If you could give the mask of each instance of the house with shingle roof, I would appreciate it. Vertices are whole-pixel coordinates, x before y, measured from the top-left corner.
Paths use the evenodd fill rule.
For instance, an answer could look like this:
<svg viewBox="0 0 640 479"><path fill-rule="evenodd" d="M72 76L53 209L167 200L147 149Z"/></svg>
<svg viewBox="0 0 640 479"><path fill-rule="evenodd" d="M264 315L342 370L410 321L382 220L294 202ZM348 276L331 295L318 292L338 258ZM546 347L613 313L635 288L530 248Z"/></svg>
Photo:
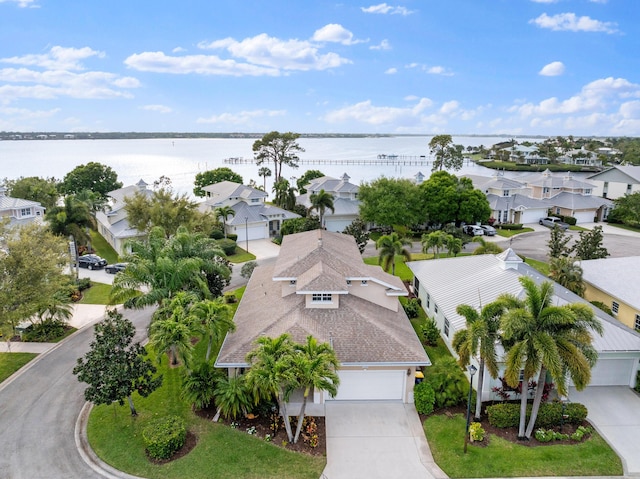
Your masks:
<svg viewBox="0 0 640 479"><path fill-rule="evenodd" d="M139 231L129 224L128 217L125 208L127 199L139 194L149 197L153 196L153 191L147 188L148 184L141 179L136 184L127 186L107 193L108 201L108 207L103 211L96 212L96 220L98 231L113 248L120 254L125 252L127 242L134 239L141 239L145 237L146 233Z"/></svg>
<svg viewBox="0 0 640 479"><path fill-rule="evenodd" d="M307 209L311 207L310 195L316 194L323 190L333 196L333 201L334 211L326 210L323 219L324 223L323 227L329 231L341 232L357 218L359 217L359 204L358 195L359 187L349 182L350 178L345 172L339 179L327 176L313 179L304 187L308 192L296 198L296 203L305 206Z"/></svg>
<svg viewBox="0 0 640 479"><path fill-rule="evenodd" d="M594 195L614 200L628 194L632 194L640 191L640 166L625 166L617 165L595 174L588 177L589 181L593 182L595 186Z"/></svg>
<svg viewBox="0 0 640 479"><path fill-rule="evenodd" d="M441 332L441 336L450 350L455 355L451 342L455 333L466 327L465 318L456 311L457 305L466 304L478 309L495 300L504 292L520 297L524 296L523 288L519 280L520 276L528 276L538 284L550 279L522 261L522 259L509 248L498 255L475 255L406 263L414 274L414 288L427 315L435 320ZM572 303L584 303L592 309L604 327L604 335L593 334L593 343L598 355L598 360L592 371L591 386L604 386L617 385L634 387L640 357L640 335L580 297L558 284L554 284L553 305L562 305ZM501 385L498 379L486 382L483 392L483 400L493 399L492 387ZM475 366L480 367L476 358Z"/></svg>
<svg viewBox="0 0 640 479"><path fill-rule="evenodd" d="M22 225L36 221L42 221L45 213L45 208L39 202L11 197L6 195L7 188L0 186L0 221L8 220L10 227Z"/></svg>
<svg viewBox="0 0 640 479"><path fill-rule="evenodd" d="M238 242L249 240L266 239L279 234L283 220L301 217L297 214L266 203L267 193L261 190L229 181L223 181L202 188L205 192L205 201L200 204L199 209L203 212L212 212L216 209L225 206L230 206L235 212L234 216L227 219L226 224L227 233L236 234Z"/></svg>
<svg viewBox="0 0 640 479"><path fill-rule="evenodd" d="M284 236L276 263L256 267L253 273L234 317L236 331L227 334L216 361L216 367L229 369L230 374L249 366L245 356L255 347L255 340L262 336L276 337L288 332L296 342L304 342L308 334L332 346L341 364L339 372L340 384L337 396L332 399L322 391L315 391L313 397L315 404L329 400L395 400L412 403L415 369L431 364L397 297L409 294L400 279L383 271L379 266L365 265L352 236L321 230L316 230Z"/></svg>

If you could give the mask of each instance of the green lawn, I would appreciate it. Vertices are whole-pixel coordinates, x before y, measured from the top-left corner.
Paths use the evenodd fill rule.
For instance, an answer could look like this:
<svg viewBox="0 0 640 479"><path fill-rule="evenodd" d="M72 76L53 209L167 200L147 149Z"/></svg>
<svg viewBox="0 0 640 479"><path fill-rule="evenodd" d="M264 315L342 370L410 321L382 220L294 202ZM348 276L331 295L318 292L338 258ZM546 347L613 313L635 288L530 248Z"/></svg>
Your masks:
<svg viewBox="0 0 640 479"><path fill-rule="evenodd" d="M118 254L113 248L97 231L91 230L91 242L92 246L95 250L97 255L102 257L110 264L118 262Z"/></svg>
<svg viewBox="0 0 640 479"><path fill-rule="evenodd" d="M497 229L496 227L496 233L497 235L502 237L509 238L519 234L524 233L533 232L534 230L533 228L525 227L516 230L510 229L502 229L498 227Z"/></svg>
<svg viewBox="0 0 640 479"><path fill-rule="evenodd" d="M92 282L92 286L86 290L82 291L82 298L79 302L79 304L102 304L106 305L109 304L109 296L112 286L108 284Z"/></svg>
<svg viewBox="0 0 640 479"><path fill-rule="evenodd" d="M237 246L235 254L227 257L229 261L236 264L251 261L253 261L257 258L253 254Z"/></svg>
<svg viewBox="0 0 640 479"><path fill-rule="evenodd" d="M546 276L548 276L549 272L549 264L545 262L540 261L529 258L526 258L525 262L537 270L542 274Z"/></svg>
<svg viewBox="0 0 640 479"><path fill-rule="evenodd" d="M38 355L34 353L18 353L0 353L0 383L9 377L18 370L33 359Z"/></svg>
<svg viewBox="0 0 640 479"><path fill-rule="evenodd" d="M435 461L448 476L458 478L481 477L596 476L622 475L623 471L620 459L600 436L595 431L591 438L579 444L573 443L566 443L536 447L529 447L511 443L495 436L490 437L489 444L485 447L469 444L467 455L463 453L465 418L461 413L450 417L439 415L430 416L423 425Z"/></svg>
<svg viewBox="0 0 640 479"><path fill-rule="evenodd" d="M409 281L413 280L413 274L404 261L404 257L399 255L395 259L395 275L399 277L404 281ZM432 258L434 256L431 254L417 253L411 253L411 261L423 260ZM369 265L379 265L378 256L372 257L364 258L364 262ZM442 255L440 256L445 258L446 254ZM391 269L388 271L391 272Z"/></svg>

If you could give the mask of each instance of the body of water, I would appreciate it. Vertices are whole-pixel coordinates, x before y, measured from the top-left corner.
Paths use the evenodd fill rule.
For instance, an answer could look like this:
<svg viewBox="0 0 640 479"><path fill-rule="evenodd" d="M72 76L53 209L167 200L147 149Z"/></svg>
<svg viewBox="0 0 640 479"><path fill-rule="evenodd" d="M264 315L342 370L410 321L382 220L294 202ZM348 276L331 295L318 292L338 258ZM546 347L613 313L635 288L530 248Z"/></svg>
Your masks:
<svg viewBox="0 0 640 479"><path fill-rule="evenodd" d="M252 146L255 139L141 139L137 140L34 140L0 141L0 178L14 179L23 176L53 177L61 179L76 166L92 161L111 166L125 185L133 184L142 179L150 184L162 176L170 177L175 192L191 194L196 173L225 166L241 174L246 184L252 179L260 186L264 180L258 176L258 166L252 163L228 164L223 160L230 158L253 158ZM347 173L354 184L373 180L381 176L411 178L421 171L427 178L431 172L431 165L412 165L390 164L379 165L323 164L322 161L376 160L379 155L397 155L401 157L429 158L428 144L431 137L398 136L394 137L351 138L300 138L299 143L306 151L298 156L305 162L297 169L284 167L283 176L294 181L309 169L318 169L328 176L339 177ZM462 137L453 137L454 143L469 146L490 146L506 139L495 137ZM465 166L456 173L491 176L494 171L470 162L465 162ZM267 178L267 191L271 192L273 178Z"/></svg>

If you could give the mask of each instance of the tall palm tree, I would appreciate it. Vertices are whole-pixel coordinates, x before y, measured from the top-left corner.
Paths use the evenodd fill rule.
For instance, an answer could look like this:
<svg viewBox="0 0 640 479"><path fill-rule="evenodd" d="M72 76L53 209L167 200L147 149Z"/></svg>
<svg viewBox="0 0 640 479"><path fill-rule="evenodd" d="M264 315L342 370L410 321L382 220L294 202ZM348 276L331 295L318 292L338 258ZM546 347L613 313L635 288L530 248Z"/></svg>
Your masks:
<svg viewBox="0 0 640 479"><path fill-rule="evenodd" d="M304 389L303 396L303 401L298 419L297 426L293 442L297 444L302 427L308 397L312 388L329 392L331 397L335 397L339 383L339 378L336 371L340 365L335 352L328 343L319 343L313 336L309 335L304 344L296 345L295 349L299 354L295 356L294 365L299 386Z"/></svg>
<svg viewBox="0 0 640 479"><path fill-rule="evenodd" d="M447 244L448 236L452 236L441 230L438 230L427 234L423 234L421 242L422 244L422 249L424 253L427 253L429 249L433 249L435 258L438 259L439 255L439 250Z"/></svg>
<svg viewBox="0 0 640 479"><path fill-rule="evenodd" d="M471 241L475 242L480 243L480 246L475 249L473 253L474 255L487 254L499 254L504 250L498 246L497 243L485 240L482 236L477 236Z"/></svg>
<svg viewBox="0 0 640 479"><path fill-rule="evenodd" d="M560 394L567 395L567 377L569 376L578 390L583 389L590 382L591 370L597 359L597 353L592 344L592 332L603 334L603 327L588 305L580 303L557 306L552 305L553 291L553 283L546 281L538 285L529 277L520 277L526 296L521 300L511 295L502 296L509 304L501 322L503 341L507 348L505 378L509 386L516 387L519 381L521 369L523 371L519 436L530 438L533 431L542 397L547 373L552 377ZM538 379L530 419L525 431L524 427L526 411L526 384L539 370Z"/></svg>
<svg viewBox="0 0 640 479"><path fill-rule="evenodd" d="M215 300L206 300L195 303L191 308L189 312L193 324L196 330L205 334L208 340L205 361L209 361L214 342L219 346L228 331L235 331L235 324L231 317L231 311L228 305L224 303L220 297Z"/></svg>
<svg viewBox="0 0 640 479"><path fill-rule="evenodd" d="M464 304L458 306L456 310L466 321L466 329L458 330L453 337L452 345L459 357L458 363L463 368L468 366L472 357L478 355L480 360L479 365L475 416L479 421L481 414L483 385L485 367L493 379L498 376L498 361L496 349L496 343L499 338L500 318L505 309L501 302L494 302L486 305L479 312L471 306Z"/></svg>
<svg viewBox="0 0 640 479"><path fill-rule="evenodd" d="M227 236L226 223L229 216L233 217L235 216L235 212L231 206L223 206L216 208L214 212L215 212L216 218L221 218L223 223L224 237L226 238Z"/></svg>
<svg viewBox="0 0 640 479"><path fill-rule="evenodd" d="M295 193L296 189L290 185L289 181L284 178L280 178L274 183L273 188L274 194L275 192L274 202L276 205L287 210L292 211L295 206L296 202Z"/></svg>
<svg viewBox="0 0 640 479"><path fill-rule="evenodd" d="M574 258L566 256L560 256L558 257L552 257L549 264L549 277L557 283L582 297L586 288L586 286L583 280L583 271L578 261Z"/></svg>
<svg viewBox="0 0 640 479"><path fill-rule="evenodd" d="M260 167L258 171L258 175L262 177L263 177L263 188L266 193L266 178L272 176L272 173L269 167Z"/></svg>
<svg viewBox="0 0 640 479"><path fill-rule="evenodd" d="M401 237L395 232L388 235L381 236L376 242L376 249L380 250L378 257L380 265L386 272L391 264L392 270L392 274L395 275L395 257L398 255L403 256L407 261L411 261L411 252L404 247L411 245L411 242L405 238Z"/></svg>
<svg viewBox="0 0 640 479"><path fill-rule="evenodd" d="M293 364L294 344L288 334L283 334L276 338L262 336L255 341L256 347L247 356L247 360L250 364L250 368L247 374L247 381L256 398L276 398L284 423L289 442L293 442L293 436L287 410L287 404L290 394L297 385Z"/></svg>
<svg viewBox="0 0 640 479"><path fill-rule="evenodd" d="M246 376L240 375L231 377L223 377L218 380L214 392L215 403L219 407L213 419L215 423L221 413L226 417L236 418L240 414L249 412L252 403L251 392L247 383Z"/></svg>
<svg viewBox="0 0 640 479"><path fill-rule="evenodd" d="M335 211L334 204L332 195L323 189L322 189L317 193L312 193L309 198L311 205L309 211L315 210L318 211L320 223L320 227L324 229L324 223L323 221L326 209L330 209L333 214Z"/></svg>
<svg viewBox="0 0 640 479"><path fill-rule="evenodd" d="M217 382L221 377L220 370L214 368L211 362L207 361L203 361L191 369L185 369L185 373L183 377L181 393L182 398L192 405L192 408L201 409L208 407L214 396Z"/></svg>
<svg viewBox="0 0 640 479"><path fill-rule="evenodd" d="M447 237L445 245L449 255L457 256L462 250L463 244L461 239L449 234Z"/></svg>
<svg viewBox="0 0 640 479"><path fill-rule="evenodd" d="M87 203L78 199L74 195L70 195L64 198L63 205L54 207L48 210L45 216L52 232L57 235L66 237L73 236L74 240L85 246L90 239L87 229L93 225L93 218L91 212Z"/></svg>
<svg viewBox="0 0 640 479"><path fill-rule="evenodd" d="M149 331L149 343L158 355L159 361L163 352L169 351L170 361L173 366L178 365L178 356L186 366L188 366L193 347L191 340L191 332L192 328L188 314L189 305L195 296L188 293L180 292L166 305L161 308L156 312L157 318L151 324Z"/></svg>

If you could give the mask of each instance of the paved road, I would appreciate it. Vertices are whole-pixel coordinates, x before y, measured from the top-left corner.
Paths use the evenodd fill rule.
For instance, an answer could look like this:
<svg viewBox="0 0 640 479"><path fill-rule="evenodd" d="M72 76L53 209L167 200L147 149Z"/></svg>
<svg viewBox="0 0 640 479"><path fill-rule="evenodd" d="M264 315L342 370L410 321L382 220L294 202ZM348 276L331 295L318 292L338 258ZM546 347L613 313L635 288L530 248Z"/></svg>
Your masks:
<svg viewBox="0 0 640 479"><path fill-rule="evenodd" d="M9 383L5 382L0 388L0 428L0 476L4 479L80 479L101 477L86 465L79 455L74 437L75 423L84 404L83 393L86 385L80 383L72 373L77 358L84 355L93 336L93 327L86 327L70 337L54 349L32 361L20 375ZM136 340L140 341L145 337L152 310L128 311L124 314L136 325Z"/></svg>

